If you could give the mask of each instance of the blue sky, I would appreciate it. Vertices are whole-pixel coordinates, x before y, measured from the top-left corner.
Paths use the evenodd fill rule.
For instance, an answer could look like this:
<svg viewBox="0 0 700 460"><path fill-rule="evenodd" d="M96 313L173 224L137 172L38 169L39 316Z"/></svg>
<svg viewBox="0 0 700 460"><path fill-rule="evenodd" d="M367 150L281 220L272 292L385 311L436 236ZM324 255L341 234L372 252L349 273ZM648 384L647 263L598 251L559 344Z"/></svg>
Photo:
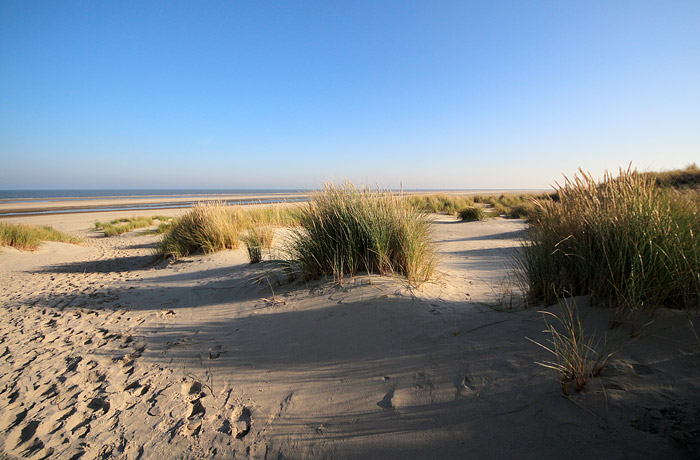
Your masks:
<svg viewBox="0 0 700 460"><path fill-rule="evenodd" d="M544 188L580 167L597 175L631 163L642 170L678 168L700 159L700 11L699 1L466 1L172 2L41 2L0 0L0 188L292 188L317 186L324 181L348 179L382 186L416 188Z"/></svg>

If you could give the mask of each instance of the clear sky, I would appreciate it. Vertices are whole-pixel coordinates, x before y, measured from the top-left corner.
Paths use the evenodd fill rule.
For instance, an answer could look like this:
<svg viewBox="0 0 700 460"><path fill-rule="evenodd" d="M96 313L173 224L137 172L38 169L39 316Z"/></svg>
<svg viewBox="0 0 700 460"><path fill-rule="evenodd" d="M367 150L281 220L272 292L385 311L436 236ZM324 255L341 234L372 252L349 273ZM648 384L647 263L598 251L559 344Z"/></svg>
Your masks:
<svg viewBox="0 0 700 460"><path fill-rule="evenodd" d="M631 163L642 170L678 168L700 159L700 1L562 1L283 1L46 2L0 0L0 188L302 188L345 179L390 187L423 188L544 188L580 167L596 175Z"/></svg>

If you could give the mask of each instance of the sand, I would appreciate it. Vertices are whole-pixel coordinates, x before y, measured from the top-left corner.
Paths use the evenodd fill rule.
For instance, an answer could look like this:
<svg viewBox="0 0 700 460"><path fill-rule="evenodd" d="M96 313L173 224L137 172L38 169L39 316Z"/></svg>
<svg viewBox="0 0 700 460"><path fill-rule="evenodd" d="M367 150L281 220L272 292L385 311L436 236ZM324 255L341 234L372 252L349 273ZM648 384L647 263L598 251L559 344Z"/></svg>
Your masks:
<svg viewBox="0 0 700 460"><path fill-rule="evenodd" d="M339 284L323 280L290 284L276 277L274 264L249 265L242 249L189 257L176 262L153 263L150 251L157 237L134 232L106 239L88 229L96 215L27 216L23 221L47 223L86 237L84 246L48 242L34 253L2 248L0 255L0 458L105 459L358 458L417 459L578 458L582 459L693 458L700 457L700 321L695 313L664 311L652 320L640 317L641 334L631 341L628 327L608 330L609 311L589 306L586 298L574 299L586 317L586 329L607 335L610 343L627 345L614 356L600 378L594 378L583 391L564 398L554 372L535 363L551 358L545 350L528 340L547 342L540 308L522 308L510 276L513 253L527 225L519 219L464 223L439 215L435 225L441 260L439 279L416 290L391 277L359 276Z"/></svg>

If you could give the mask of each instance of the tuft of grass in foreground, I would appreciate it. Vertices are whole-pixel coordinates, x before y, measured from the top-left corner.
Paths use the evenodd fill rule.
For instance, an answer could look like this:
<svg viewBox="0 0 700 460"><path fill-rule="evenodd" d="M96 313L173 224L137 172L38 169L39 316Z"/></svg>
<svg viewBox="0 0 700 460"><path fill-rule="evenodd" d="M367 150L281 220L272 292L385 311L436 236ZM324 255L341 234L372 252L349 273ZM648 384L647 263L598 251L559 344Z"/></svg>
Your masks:
<svg viewBox="0 0 700 460"><path fill-rule="evenodd" d="M462 209L458 212L458 217L463 221L476 221L474 220L480 221L486 219L486 214L483 208L479 206L469 206Z"/></svg>
<svg viewBox="0 0 700 460"><path fill-rule="evenodd" d="M609 349L606 341L597 340L595 334L589 335L585 333L579 313L575 306L567 301L561 301L561 315L546 311L542 311L547 333L551 335L550 346L544 345L529 338L527 339L540 346L554 355L554 361L536 362L542 366L557 371L558 379L564 395L568 394L569 384L573 381L576 391L581 391L587 383L591 377L598 377L611 357L615 352Z"/></svg>
<svg viewBox="0 0 700 460"><path fill-rule="evenodd" d="M659 306L682 307L697 305L700 298L700 239L696 236L700 225L700 200L697 195L659 190L651 178L635 171L621 170L617 178L606 172L603 182L598 183L589 175L582 173L558 188L559 202L540 201L528 242L524 242L518 259L522 275L522 281L530 303L543 302L550 303L566 293L591 296L592 301L601 301L618 308L614 324L639 308L646 307L653 309Z"/></svg>
<svg viewBox="0 0 700 460"><path fill-rule="evenodd" d="M143 216L126 218L118 218L108 222L104 222L96 221L94 224L94 231L103 231L106 237L117 236L136 229L148 227L154 224L156 220L160 221L159 229L161 225L166 224L170 218L158 215L150 217ZM160 233L159 231L153 233Z"/></svg>
<svg viewBox="0 0 700 460"><path fill-rule="evenodd" d="M188 212L174 221L166 231L162 239L156 246L156 253L163 258L172 257L177 258L182 257L198 252L211 253L226 249L236 249L240 243L239 235L242 227L238 216L239 212L237 208L228 207L219 202L197 204Z"/></svg>
<svg viewBox="0 0 700 460"><path fill-rule="evenodd" d="M428 215L409 200L390 192L356 187L347 183L342 186L326 184L323 190L312 195L310 202L302 208L299 218L300 228L294 230L287 250L292 264L308 277L314 278L323 275L331 275L340 283L345 275L354 275L361 271L383 274L399 274L405 276L411 284L416 285L426 281L432 276L437 261L432 240L432 224Z"/></svg>
<svg viewBox="0 0 700 460"><path fill-rule="evenodd" d="M42 241L50 241L63 242L77 244L81 242L80 239L59 231L49 226L38 226L22 224L12 224L5 222L0 222L0 246L10 246L22 250L35 250L40 246Z"/></svg>

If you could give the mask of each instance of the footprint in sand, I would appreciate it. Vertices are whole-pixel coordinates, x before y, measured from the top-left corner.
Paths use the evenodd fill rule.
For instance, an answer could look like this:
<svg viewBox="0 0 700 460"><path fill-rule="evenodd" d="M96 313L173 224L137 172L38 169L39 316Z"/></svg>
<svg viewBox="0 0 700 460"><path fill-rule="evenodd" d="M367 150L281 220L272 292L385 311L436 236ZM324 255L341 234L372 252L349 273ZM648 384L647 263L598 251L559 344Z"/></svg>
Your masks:
<svg viewBox="0 0 700 460"><path fill-rule="evenodd" d="M252 421L251 412L246 406L238 406L233 411L231 419L231 433L236 439L241 439L249 433Z"/></svg>
<svg viewBox="0 0 700 460"><path fill-rule="evenodd" d="M184 425L182 431L184 435L191 436L196 436L200 432L203 418L206 412L204 407L201 402L201 399L196 399L191 401L190 402L191 406L190 412Z"/></svg>
<svg viewBox="0 0 700 460"><path fill-rule="evenodd" d="M393 399L395 390L393 389L388 392L385 395L382 400L377 403L378 406L384 409L389 409L393 408L392 399Z"/></svg>

